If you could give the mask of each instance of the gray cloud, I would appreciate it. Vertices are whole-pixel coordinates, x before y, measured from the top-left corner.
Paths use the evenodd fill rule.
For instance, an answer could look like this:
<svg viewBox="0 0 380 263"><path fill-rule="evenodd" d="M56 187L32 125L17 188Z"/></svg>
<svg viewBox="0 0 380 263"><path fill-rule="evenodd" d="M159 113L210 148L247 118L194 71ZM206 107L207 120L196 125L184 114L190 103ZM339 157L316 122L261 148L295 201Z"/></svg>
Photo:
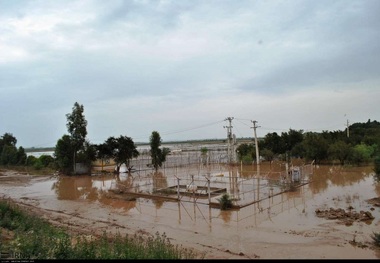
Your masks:
<svg viewBox="0 0 380 263"><path fill-rule="evenodd" d="M11 131L17 138L20 146L52 146L66 131L66 115L76 101L84 105L88 120L89 140L98 143L110 137L125 134L141 141L147 141L153 129L163 133L165 140L225 137L225 131L219 122L229 116L247 120L256 119L263 127L313 129L343 126L345 113L354 121L365 121L379 118L379 104L368 105L378 93L380 62L379 58L380 18L377 13L380 4L377 0L355 1L163 1L4 1L0 0L0 134ZM237 136L252 136L249 124L241 126L235 122ZM325 112L333 109L336 114Z"/></svg>

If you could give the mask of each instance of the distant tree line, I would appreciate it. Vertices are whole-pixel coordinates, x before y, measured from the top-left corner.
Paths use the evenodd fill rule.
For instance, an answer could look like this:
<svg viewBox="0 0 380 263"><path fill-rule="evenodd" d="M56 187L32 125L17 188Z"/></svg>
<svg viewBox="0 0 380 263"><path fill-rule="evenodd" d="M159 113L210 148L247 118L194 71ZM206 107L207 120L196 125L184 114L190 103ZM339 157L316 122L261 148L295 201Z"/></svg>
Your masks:
<svg viewBox="0 0 380 263"><path fill-rule="evenodd" d="M287 160L290 158L300 158L318 163L327 163L338 162L342 165L347 164L355 164L353 165L367 164L380 158L380 122L368 120L366 123L355 123L348 127L349 131L322 131L321 133L313 132L308 132L304 133L303 130L295 130L291 129L287 132L282 132L280 135L275 132L269 133L258 143L260 151L259 155L267 161L271 161L275 159ZM256 159L255 147L254 143L245 143L238 146L237 151L239 160L248 163Z"/></svg>
<svg viewBox="0 0 380 263"><path fill-rule="evenodd" d="M380 175L380 122L369 120L365 123L354 123L348 127L349 131L339 131L305 132L291 129L287 132L277 133L268 133L263 139L259 141L260 157L267 161L278 159L286 161L292 158L300 158L317 163L329 163L338 162L342 165L348 164L359 165L373 162L375 166L375 172ZM112 136L100 144L91 144L87 138L87 122L84 115L84 106L75 102L71 113L66 114L67 120L66 125L69 133L62 136L56 143L54 157L43 155L38 158L31 155L27 157L23 147L16 148L17 139L10 133L5 133L0 139L0 165L10 165L31 166L37 169L46 167L56 169L65 174L76 174L76 164L81 163L91 168L91 163L97 159L101 160L112 159L116 162L116 172L119 172L121 164L126 164L127 168L131 170L130 160L139 156L136 146L131 137L121 135L117 137ZM150 155L152 159L152 166L156 171L163 165L170 150L161 146L162 141L158 131L153 131L150 137ZM252 163L256 158L255 146L253 142L240 144L237 150L239 160L245 163Z"/></svg>

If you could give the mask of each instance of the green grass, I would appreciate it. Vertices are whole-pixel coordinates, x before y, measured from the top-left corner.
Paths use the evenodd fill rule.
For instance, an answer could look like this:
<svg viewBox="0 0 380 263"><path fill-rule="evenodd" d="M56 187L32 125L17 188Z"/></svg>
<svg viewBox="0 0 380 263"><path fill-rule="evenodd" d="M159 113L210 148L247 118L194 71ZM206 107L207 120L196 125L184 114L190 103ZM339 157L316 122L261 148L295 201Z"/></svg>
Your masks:
<svg viewBox="0 0 380 263"><path fill-rule="evenodd" d="M121 236L120 234L108 235L105 231L102 236L93 240L89 240L82 236L71 237L64 229L54 227L46 221L33 215L29 215L7 201L0 201L0 227L14 232L14 236L13 240L7 242L3 242L3 237L0 238L0 250L8 252L16 259L194 259L204 257L197 255L192 249L186 249L181 246L171 244L165 234L160 234L157 232L155 236L147 239L137 235L129 236Z"/></svg>

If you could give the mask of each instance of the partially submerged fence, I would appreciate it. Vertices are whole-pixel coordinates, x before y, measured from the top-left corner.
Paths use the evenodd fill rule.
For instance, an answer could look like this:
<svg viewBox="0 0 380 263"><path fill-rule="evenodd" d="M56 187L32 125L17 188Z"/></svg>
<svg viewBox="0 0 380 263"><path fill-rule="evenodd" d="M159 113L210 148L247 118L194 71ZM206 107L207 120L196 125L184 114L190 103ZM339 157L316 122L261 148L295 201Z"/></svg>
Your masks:
<svg viewBox="0 0 380 263"><path fill-rule="evenodd" d="M198 164L177 166L170 168L165 168L157 172L151 169L137 170L130 174L120 174L112 187L111 191L131 197L158 198L163 198L168 200L187 201L203 203L212 206L219 206L218 198L224 193L229 194L235 207L243 207L257 202L272 196L280 194L287 191L292 191L296 188L310 182L314 167L310 164L297 167L291 167L299 171L299 177L295 178L293 174L285 171L277 172L250 173L249 176L244 176L244 171L240 170L238 166L230 166L221 164L205 165L197 163Z"/></svg>

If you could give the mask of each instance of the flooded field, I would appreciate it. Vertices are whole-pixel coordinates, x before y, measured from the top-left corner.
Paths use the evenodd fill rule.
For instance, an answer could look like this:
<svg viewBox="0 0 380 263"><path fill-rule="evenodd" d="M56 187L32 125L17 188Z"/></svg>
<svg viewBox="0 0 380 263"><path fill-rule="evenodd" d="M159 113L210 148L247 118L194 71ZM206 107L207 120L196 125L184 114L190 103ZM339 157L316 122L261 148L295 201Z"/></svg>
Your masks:
<svg viewBox="0 0 380 263"><path fill-rule="evenodd" d="M219 163L207 165L200 164L166 167L155 173L151 168L130 173L86 176L59 176L37 177L24 173L2 171L0 178L0 192L2 197L11 198L30 209L37 209L42 216L55 223L91 233L106 231L132 234L151 235L157 232L165 233L173 243L193 248L205 254L205 258L215 259L220 258L258 258L262 259L275 258L304 258L311 259L332 258L336 259L351 258L380 258L380 250L372 246L371 233L380 231L380 207L366 201L380 196L380 184L375 181L372 167L315 166L307 177L303 177L300 183L290 191L284 191L281 181L281 174L285 169L284 164L262 163L258 172L255 165L240 165L232 166ZM315 210L336 209L341 208L347 211L368 212L374 217L370 220L358 220L348 223L337 218L331 219L318 217ZM217 200L224 191L232 195L237 208L225 211L215 206ZM198 194L186 192L185 186L192 182L198 186ZM207 187L225 190L208 196Z"/></svg>

